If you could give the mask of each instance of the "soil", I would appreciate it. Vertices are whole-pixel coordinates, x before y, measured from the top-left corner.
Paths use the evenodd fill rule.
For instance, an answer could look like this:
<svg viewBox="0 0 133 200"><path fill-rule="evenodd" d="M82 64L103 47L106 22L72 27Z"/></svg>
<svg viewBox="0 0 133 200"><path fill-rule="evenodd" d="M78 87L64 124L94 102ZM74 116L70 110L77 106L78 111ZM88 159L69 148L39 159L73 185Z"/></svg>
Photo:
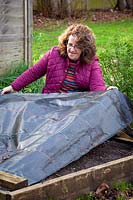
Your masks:
<svg viewBox="0 0 133 200"><path fill-rule="evenodd" d="M96 147L90 151L90 152L83 156L78 160L70 164L59 171L48 178L48 179L55 178L59 177L60 176L66 175L70 173L76 172L80 170L89 168L95 166L111 161L121 158L131 155L133 155L133 143L131 142L124 142L119 140L113 139L111 139L107 141Z"/></svg>
<svg viewBox="0 0 133 200"><path fill-rule="evenodd" d="M126 157L126 156L133 155L133 144L132 142L128 142L117 140L114 138L105 142L91 150L90 152L83 156L78 160L72 163L60 170L54 174L47 178L47 180L55 178L72 173L80 170L89 168L95 166L111 161ZM97 189L97 190L92 193L92 196L94 196L90 199L99 200L97 199L104 200L114 200L118 198L119 197L120 199L129 200L132 196L133 198L133 188L127 188L127 190L125 191L121 191L114 189L110 188L106 183L101 183L101 184ZM85 194L85 196L82 196L81 199L82 200L88 199Z"/></svg>
<svg viewBox="0 0 133 200"><path fill-rule="evenodd" d="M87 20L89 20L94 23L103 22L107 22L114 21L123 20L131 18L133 18L133 11L129 10L125 10L122 12L115 10L115 12L113 9L106 11L92 11L87 14L75 17L68 18L62 19L55 19L47 18L42 15L42 13L34 13L33 15L33 19L34 29L43 29L50 26L60 26L62 24L71 25L69 24L76 23L81 23Z"/></svg>

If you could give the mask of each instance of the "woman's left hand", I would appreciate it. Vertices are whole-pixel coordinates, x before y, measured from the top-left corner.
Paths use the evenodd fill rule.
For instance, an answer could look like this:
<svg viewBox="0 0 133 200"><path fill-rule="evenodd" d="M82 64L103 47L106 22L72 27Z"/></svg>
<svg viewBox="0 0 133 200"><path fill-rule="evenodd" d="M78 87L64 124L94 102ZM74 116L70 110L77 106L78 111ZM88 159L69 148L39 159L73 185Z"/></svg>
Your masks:
<svg viewBox="0 0 133 200"><path fill-rule="evenodd" d="M118 87L114 86L111 86L107 87L107 90L111 90L116 89L118 90Z"/></svg>

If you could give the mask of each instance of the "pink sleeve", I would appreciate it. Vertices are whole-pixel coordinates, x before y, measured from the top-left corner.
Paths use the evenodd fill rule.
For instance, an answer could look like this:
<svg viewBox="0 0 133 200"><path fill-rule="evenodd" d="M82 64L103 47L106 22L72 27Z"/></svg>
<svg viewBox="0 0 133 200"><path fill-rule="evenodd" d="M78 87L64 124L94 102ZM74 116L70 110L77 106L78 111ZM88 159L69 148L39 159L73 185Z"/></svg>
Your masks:
<svg viewBox="0 0 133 200"><path fill-rule="evenodd" d="M102 71L99 64L98 59L96 56L95 58L91 65L91 69L90 80L90 91L106 90L106 86L103 78Z"/></svg>
<svg viewBox="0 0 133 200"><path fill-rule="evenodd" d="M44 75L45 75L47 70L47 66L49 53L48 51L37 63L28 69L24 72L17 78L13 81L11 85L12 85L12 86L15 91L19 91L20 90L34 81L40 78Z"/></svg>

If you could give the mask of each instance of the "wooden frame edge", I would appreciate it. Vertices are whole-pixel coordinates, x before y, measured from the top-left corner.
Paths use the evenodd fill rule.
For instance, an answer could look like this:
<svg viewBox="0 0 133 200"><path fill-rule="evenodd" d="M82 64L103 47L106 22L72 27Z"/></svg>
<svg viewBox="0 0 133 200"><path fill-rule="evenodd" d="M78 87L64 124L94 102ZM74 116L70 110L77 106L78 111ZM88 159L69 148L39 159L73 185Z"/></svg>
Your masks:
<svg viewBox="0 0 133 200"><path fill-rule="evenodd" d="M11 192L10 191L11 199L12 200L21 200L19 199L28 200L38 199L41 200L47 199L60 200L65 200L74 199L80 195L93 191L102 183L104 182L111 186L116 182L124 180L127 181L133 181L133 171L131 171L131 166L133 166L133 155L126 157L109 162L93 167L73 173L57 178L33 185L26 188L21 189Z"/></svg>

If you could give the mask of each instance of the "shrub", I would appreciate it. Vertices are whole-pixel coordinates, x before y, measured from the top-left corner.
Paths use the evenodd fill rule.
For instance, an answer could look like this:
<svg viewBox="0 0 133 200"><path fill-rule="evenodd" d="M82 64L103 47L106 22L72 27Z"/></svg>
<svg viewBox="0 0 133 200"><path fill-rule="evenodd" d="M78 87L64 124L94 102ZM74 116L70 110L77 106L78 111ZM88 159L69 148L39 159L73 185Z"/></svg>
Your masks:
<svg viewBox="0 0 133 200"><path fill-rule="evenodd" d="M133 41L132 41L127 37L122 38L117 36L117 39L115 36L114 41L111 41L107 46L107 47L108 48L99 50L99 54L100 62L103 72L106 84L109 85L117 86L119 89L121 91L126 94L129 98L133 99L133 90L132 92L133 84Z"/></svg>
<svg viewBox="0 0 133 200"><path fill-rule="evenodd" d="M0 77L0 89L2 89L7 86L11 84L11 82L15 79L23 72L28 68L28 66L22 63L18 64L20 65L14 66L5 74ZM29 85L23 89L22 88L22 92L27 93L40 93L44 84L44 78L42 78L38 80Z"/></svg>

